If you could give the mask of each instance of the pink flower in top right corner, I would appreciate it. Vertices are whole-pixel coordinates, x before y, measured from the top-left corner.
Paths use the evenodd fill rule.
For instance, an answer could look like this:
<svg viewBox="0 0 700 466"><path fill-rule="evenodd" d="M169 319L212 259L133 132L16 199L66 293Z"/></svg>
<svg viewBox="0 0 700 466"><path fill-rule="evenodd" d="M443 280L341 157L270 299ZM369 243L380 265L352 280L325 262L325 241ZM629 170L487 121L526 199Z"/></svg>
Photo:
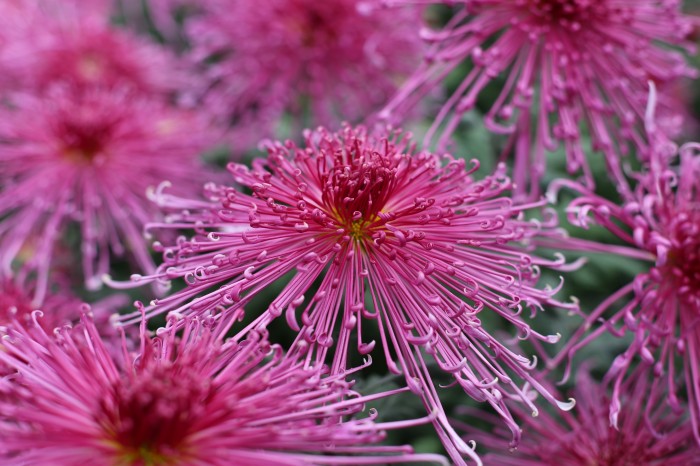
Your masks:
<svg viewBox="0 0 700 466"><path fill-rule="evenodd" d="M681 13L679 0L383 0L386 5L444 4L460 6L443 30L426 29L421 33L431 47L425 62L382 112L391 121L401 120L404 113L459 66L467 64L470 70L437 115L427 140L438 139L438 146L444 146L455 131L463 115L474 108L483 91L490 89L498 96L486 113L485 125L492 132L512 135L506 149L515 151L514 181L523 191L529 188L535 195L546 168L546 153L562 144L566 153L568 171L573 174L581 172L587 185L593 187L593 178L587 158L588 136L593 149L603 153L612 177L625 190L620 158L633 146L637 146L643 158L647 148L643 136L643 119L648 81L654 81L660 89L681 77L696 75L681 52L694 50L687 38L692 29L692 20ZM665 97L658 110L673 113L677 104Z"/></svg>
<svg viewBox="0 0 700 466"><path fill-rule="evenodd" d="M603 301L598 307L586 315L585 322L569 340L568 344L549 365L554 366L566 358L571 359L578 349L605 333L610 332L617 336L633 335L630 346L613 361L606 377L615 383L610 415L611 422L617 425L620 408L620 388L639 360L654 365L655 376L666 379L669 403L678 407L680 398L687 398L695 438L700 443L700 155L700 143L687 143L678 150L673 144L661 144L657 133L649 132L653 143L648 171L639 175L633 197L620 205L595 194L581 185L568 181L558 181L555 189L566 187L580 194L568 207L570 222L585 228L592 224L600 225L615 235L623 244L602 244L575 238L556 244L560 248L575 249L637 259L643 262L643 270L628 284ZM676 384L679 368L685 383L681 388ZM674 163L678 151L680 162Z"/></svg>

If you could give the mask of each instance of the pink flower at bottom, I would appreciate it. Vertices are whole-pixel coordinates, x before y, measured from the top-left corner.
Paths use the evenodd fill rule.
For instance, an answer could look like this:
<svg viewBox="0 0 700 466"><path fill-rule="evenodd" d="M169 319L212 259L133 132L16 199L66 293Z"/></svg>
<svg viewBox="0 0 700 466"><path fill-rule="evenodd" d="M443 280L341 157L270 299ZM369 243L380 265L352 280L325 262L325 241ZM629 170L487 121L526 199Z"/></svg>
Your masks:
<svg viewBox="0 0 700 466"><path fill-rule="evenodd" d="M653 387L658 381L649 381L650 368L639 367L620 389L622 404L618 427L610 426L608 415L611 398L606 386L597 384L585 371L579 371L573 395L577 401L576 410L569 412L561 412L554 414L544 411L536 418L521 410L520 417L524 422L523 439L516 449L508 451L508 432L497 428L490 433L479 432L474 428L464 426L469 436L488 451L484 458L485 464L497 466L700 466L700 447L694 442L692 428L683 410L673 411Z"/></svg>
<svg viewBox="0 0 700 466"><path fill-rule="evenodd" d="M135 354L124 352L117 360L105 347L91 319L85 314L80 325L72 329L64 326L56 335L47 334L39 326L10 329L0 348L0 361L13 367L17 373L0 380L0 459L5 466L52 464L66 466L101 464L124 466L164 465L198 466L311 465L410 463L418 460L446 464L440 455L411 454L411 448L372 445L383 439L383 429L415 425L425 419L385 424L374 422L375 412L364 418L355 418L368 402L391 393L361 397L339 376L325 376L322 370L302 367L301 363L283 357L281 349L270 345L258 333L241 343L219 343L206 324L196 319L186 321L180 337L169 327L151 339L142 323L140 350Z"/></svg>

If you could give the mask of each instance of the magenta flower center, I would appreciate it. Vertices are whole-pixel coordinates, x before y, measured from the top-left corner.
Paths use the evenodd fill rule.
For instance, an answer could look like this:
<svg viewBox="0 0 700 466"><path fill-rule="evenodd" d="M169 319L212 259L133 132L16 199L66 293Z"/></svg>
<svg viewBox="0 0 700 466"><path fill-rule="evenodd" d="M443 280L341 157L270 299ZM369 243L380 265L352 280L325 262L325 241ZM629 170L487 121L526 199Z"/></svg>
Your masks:
<svg viewBox="0 0 700 466"><path fill-rule="evenodd" d="M700 303L700 210L680 213L676 216L675 223L671 240L673 245L670 251L666 269L664 272L668 273L673 279L680 296L690 303Z"/></svg>
<svg viewBox="0 0 700 466"><path fill-rule="evenodd" d="M390 159L377 152L364 152L358 147L354 147L347 153L336 154L334 166L322 176L323 196L323 202L326 210L340 226L356 240L362 240L369 239L374 231L381 227L385 222L379 214L394 190L396 179L396 169Z"/></svg>
<svg viewBox="0 0 700 466"><path fill-rule="evenodd" d="M580 28L582 24L597 17L606 15L609 11L607 0L525 0L531 14L535 16L541 23L555 24L572 27L576 29Z"/></svg>
<svg viewBox="0 0 700 466"><path fill-rule="evenodd" d="M111 139L114 127L110 122L100 121L67 121L62 122L59 135L63 148L63 154L70 160L86 162L91 162L98 156L103 154Z"/></svg>
<svg viewBox="0 0 700 466"><path fill-rule="evenodd" d="M98 418L105 419L102 424L118 459L118 464L135 465L167 465L186 464L193 448L189 437L196 427L195 423L199 419L204 408L214 392L192 367L183 368L181 364L169 364L161 362L145 369L129 380L121 380L115 388L112 407L103 401Z"/></svg>
<svg viewBox="0 0 700 466"><path fill-rule="evenodd" d="M0 326L11 321L13 317L21 321L29 318L34 309L31 305L29 297L16 287L11 284L0 285Z"/></svg>
<svg viewBox="0 0 700 466"><path fill-rule="evenodd" d="M335 42L337 34L334 29L329 25L333 22L330 22L320 12L313 9L309 9L300 13L297 17L292 19L287 23L289 28L295 33L299 34L301 44L305 47L316 47L314 46Z"/></svg>
<svg viewBox="0 0 700 466"><path fill-rule="evenodd" d="M101 54L92 52L87 52L77 60L76 66L76 70L79 75L87 81L97 81L105 75L108 74L107 64Z"/></svg>
<svg viewBox="0 0 700 466"><path fill-rule="evenodd" d="M581 426L585 427L574 437L567 440L562 439L562 443L553 445L551 449L543 446L547 460L542 463L548 466L558 466L562 464L573 466L638 466L656 464L659 458L663 458L667 453L662 450L654 451L649 439L645 435L639 436L633 431L629 432L608 427L606 436L603 432L593 432L586 428L591 426Z"/></svg>
<svg viewBox="0 0 700 466"><path fill-rule="evenodd" d="M609 426L609 436L604 440L596 457L590 458L580 464L583 466L635 466L649 464L653 461L658 459L659 454L652 451L644 445L639 445L639 438L632 433L624 431L619 431Z"/></svg>
<svg viewBox="0 0 700 466"><path fill-rule="evenodd" d="M306 48L312 48L319 47L324 50L338 43L338 22L351 13L343 2L321 2L305 0L287 0L279 9L280 22L294 35L298 38L298 43Z"/></svg>

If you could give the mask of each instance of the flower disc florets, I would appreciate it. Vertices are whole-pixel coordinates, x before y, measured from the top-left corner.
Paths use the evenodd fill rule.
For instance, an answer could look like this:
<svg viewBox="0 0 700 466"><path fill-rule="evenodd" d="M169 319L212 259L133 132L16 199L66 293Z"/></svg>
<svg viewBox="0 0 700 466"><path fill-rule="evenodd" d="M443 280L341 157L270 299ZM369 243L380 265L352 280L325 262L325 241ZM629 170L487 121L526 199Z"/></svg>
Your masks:
<svg viewBox="0 0 700 466"><path fill-rule="evenodd" d="M191 433L191 427L205 411L206 403L215 397L216 387L212 387L210 381L201 377L193 368L198 362L186 356L175 364L169 361L146 360L139 372L138 377L115 383L113 390L113 399L104 401L99 422L108 434L117 451L115 455L123 458L123 464L133 464L142 459L147 464L181 464L189 455L195 445L189 437ZM232 414L222 409L220 415Z"/></svg>
<svg viewBox="0 0 700 466"><path fill-rule="evenodd" d="M694 204L675 212L669 212L670 217L662 220L660 225L664 225L667 232L666 238L668 251L658 265L658 278L665 277L672 281L680 299L690 308L696 309L700 318L700 198L696 198ZM696 174L700 175L699 169Z"/></svg>
<svg viewBox="0 0 700 466"><path fill-rule="evenodd" d="M372 238L385 222L379 216L392 190L392 186L396 176L396 171L390 155L373 152L362 153L362 149L358 146L350 149L350 154L343 152L336 154L332 168L322 175L321 182L323 189L322 203L325 210L335 216L336 221L345 233L349 233L357 241L364 241Z"/></svg>
<svg viewBox="0 0 700 466"><path fill-rule="evenodd" d="M546 25L562 27L575 31L582 27L581 22L588 21L593 21L602 19L607 15L611 14L611 8L606 0L514 0L515 5L522 5L524 11L531 15L535 20L539 19L542 25Z"/></svg>

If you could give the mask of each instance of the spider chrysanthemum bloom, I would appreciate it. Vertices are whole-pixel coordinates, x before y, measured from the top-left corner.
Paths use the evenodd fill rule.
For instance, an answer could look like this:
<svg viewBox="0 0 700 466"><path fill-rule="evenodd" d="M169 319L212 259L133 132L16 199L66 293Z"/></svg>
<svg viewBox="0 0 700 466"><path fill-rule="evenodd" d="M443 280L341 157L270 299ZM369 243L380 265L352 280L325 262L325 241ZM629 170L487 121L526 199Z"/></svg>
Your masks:
<svg viewBox="0 0 700 466"><path fill-rule="evenodd" d="M593 150L604 152L606 161L616 180L622 184L619 155L626 153L628 142L644 151L643 118L649 79L661 86L683 76L694 76L694 71L688 66L678 48L693 49L686 37L692 28L691 20L681 14L679 0L457 0L444 2L427 0L383 0L390 5L443 3L462 6L443 30L437 31L424 30L424 37L432 46L425 64L413 76L384 110L385 116L395 119L460 64L469 63L471 69L438 114L429 137L442 128L440 144L444 145L459 123L463 114L475 107L482 90L503 79L498 96L485 115L485 126L493 132L512 135L510 147L515 149L514 179L520 190L532 185L534 193L545 171L546 153L561 143L565 148L568 169L572 174L581 171L588 186L593 183L582 141L589 135ZM672 110L670 103L662 102L661 111Z"/></svg>
<svg viewBox="0 0 700 466"><path fill-rule="evenodd" d="M45 2L27 1L18 1L9 18L0 19L0 26L8 30L5 42L0 32L0 67L5 85L1 91L18 90L33 92L43 92L57 83L74 85L78 87L93 86L128 86L139 92L164 96L172 94L176 89L185 85L185 76L168 50L139 37L130 32L112 27L109 21L109 1L78 2L50 0Z"/></svg>
<svg viewBox="0 0 700 466"><path fill-rule="evenodd" d="M623 241L623 245L601 244L574 238L558 243L556 247L611 254L641 260L645 268L630 283L617 291L587 315L584 322L552 365L567 357L571 358L579 348L606 332L621 336L632 334L633 338L627 350L615 359L607 376L616 381L611 418L615 424L620 405L616 392L638 358L654 365L657 376L667 377L670 402L676 403L676 396L687 395L690 414L696 437L700 441L700 367L697 362L700 350L700 217L700 144L690 143L680 147L680 164L675 165L666 149L670 148L675 155L676 147L656 143L649 171L641 175L634 196L620 205L598 196L579 185L569 182L559 182L557 188L564 186L580 193L568 208L572 223L586 228L591 224L601 225ZM676 385L676 370L681 366L686 384L681 390Z"/></svg>
<svg viewBox="0 0 700 466"><path fill-rule="evenodd" d="M141 347L134 355L124 351L119 359L111 357L91 319L85 315L79 328L63 328L55 334L47 334L39 327L10 329L0 348L0 361L13 367L17 373L0 381L0 456L4 465L53 464L68 466L103 464L126 466L265 465L403 464L415 461L445 462L439 455L411 455L411 448L372 445L383 438L383 429L415 425L424 419L384 424L375 422L375 412L364 418L354 417L364 409L364 404L386 394L360 397L341 376L326 376L321 370L306 368L300 362L284 358L280 348L269 345L258 333L241 343L221 343L215 339L206 322L186 319L181 337L168 328L152 339L141 325Z"/></svg>
<svg viewBox="0 0 700 466"><path fill-rule="evenodd" d="M623 404L617 428L610 425L607 415L611 398L606 386L596 383L585 371L579 371L573 394L578 403L574 411L553 414L543 410L536 419L521 411L520 418L524 421L522 441L516 450L508 451L508 432L497 427L490 433L476 431L473 427L465 427L471 437L488 452L484 457L486 464L497 466L633 466L687 466L700 464L700 449L694 441L691 427L683 410L674 412L652 387L649 367L639 367L633 376L620 387Z"/></svg>
<svg viewBox="0 0 700 466"><path fill-rule="evenodd" d="M127 255L135 264L137 270L153 270L154 266L142 231L145 223L153 219L158 210L147 198L146 190L167 180L174 182L179 191L194 193L200 189L197 173L205 176L197 158L206 146L206 132L195 117L122 89L91 89L78 91L71 88L58 88L41 98L25 95L14 98L16 107L4 110L0 124L0 240L0 262L4 275L21 262L37 271L37 304L46 288L53 253L62 240L72 241L63 234L75 224L79 232L83 275L90 288L99 286L101 276L109 271L110 257Z"/></svg>
<svg viewBox="0 0 700 466"><path fill-rule="evenodd" d="M290 142L269 145L267 160L257 159L252 170L236 163L228 167L236 183L252 192L247 195L231 187L209 185L209 202L185 199L162 193L158 202L172 214L168 223L152 224L152 228L195 228L196 236L164 250L164 263L152 279L185 278L189 287L156 303L152 313L174 310L184 314L222 313L222 333L242 314L243 306L271 284L291 275L280 295L244 329L236 334L238 338L254 328L262 328L281 315L298 334L293 348L306 351L308 362L329 362L333 373L343 373L352 345L362 354L370 353L376 344L366 335L376 333L390 371L403 372L409 384L421 391L429 411L442 409L424 359L427 353L473 398L492 404L518 434L502 398L508 395L522 400L534 411L529 390L515 382L523 379L538 390L541 386L528 375L533 362L507 349L481 325L480 313L491 313L523 337L552 341L557 337L538 334L523 320L521 313L537 311L543 304L559 304L553 298L555 290L537 287L540 266L555 267L564 265L559 260L549 261L530 254L526 244L531 237L556 235L552 223L524 219L525 212L541 207L541 203L517 205L506 195L511 183L500 171L478 182L471 178L479 163L467 171L464 160L417 151L409 136L398 131L372 136L363 128L346 127L336 134L322 129L307 133L304 147ZM446 418L440 418L439 431L452 456L460 461L455 448L468 448L453 436Z"/></svg>
<svg viewBox="0 0 700 466"><path fill-rule="evenodd" d="M264 137L270 137L284 112L291 112L304 121L303 127L360 119L384 104L395 90L399 81L409 75L420 62L421 44L415 32L420 23L420 14L415 8L397 12L389 12L365 7L362 0L269 0L263 5L252 0L206 0L195 3L198 11L186 24L192 49L191 58L206 68L202 85L206 107L216 119L232 127L230 141L234 149L249 149Z"/></svg>

